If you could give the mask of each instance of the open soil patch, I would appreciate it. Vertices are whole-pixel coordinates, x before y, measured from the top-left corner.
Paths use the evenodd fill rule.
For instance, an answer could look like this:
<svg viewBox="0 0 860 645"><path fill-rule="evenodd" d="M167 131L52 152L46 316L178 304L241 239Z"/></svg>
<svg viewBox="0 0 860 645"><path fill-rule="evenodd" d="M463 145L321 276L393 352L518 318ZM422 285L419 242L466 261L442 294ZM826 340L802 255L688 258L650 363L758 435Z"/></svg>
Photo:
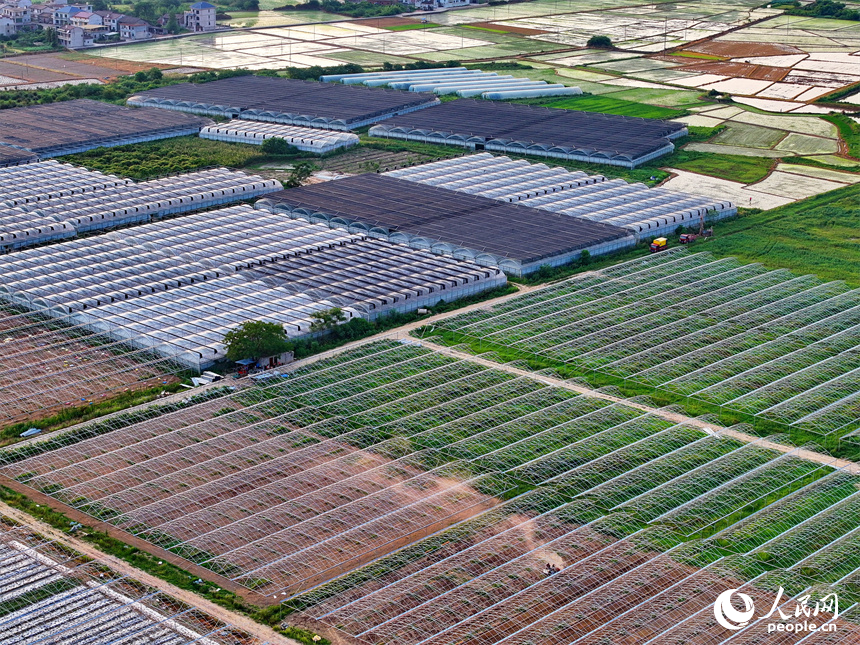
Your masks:
<svg viewBox="0 0 860 645"><path fill-rule="evenodd" d="M800 54L804 52L790 45L775 43L755 43L720 41L707 41L687 48L691 51L729 58L773 56L792 54Z"/></svg>

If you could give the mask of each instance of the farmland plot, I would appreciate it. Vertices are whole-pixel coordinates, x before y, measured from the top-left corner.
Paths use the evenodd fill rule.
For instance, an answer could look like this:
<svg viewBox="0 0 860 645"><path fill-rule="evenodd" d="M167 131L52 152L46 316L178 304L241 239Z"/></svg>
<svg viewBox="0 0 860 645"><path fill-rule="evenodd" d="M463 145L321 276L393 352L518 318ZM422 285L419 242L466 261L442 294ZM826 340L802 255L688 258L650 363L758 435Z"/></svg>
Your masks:
<svg viewBox="0 0 860 645"><path fill-rule="evenodd" d="M670 597L679 585L702 590L687 596L691 613L712 602L715 591L754 582L777 567L791 568L823 548L851 550L854 536L847 528L860 478L826 464L804 460L796 449L774 449L785 437L750 443L669 420L633 407L584 395L528 377L435 353L414 343L378 341L296 369L287 376L184 409L118 423L109 431L96 423L46 440L0 452L2 474L278 600L288 601L323 629L339 630L365 643L568 642L577 638L596 640L610 616L622 627L628 612L647 598ZM698 255L645 259L639 267L655 280L671 279L682 269L716 276L730 272L736 285L757 278L752 294L780 288L785 278L751 267L743 270ZM515 316L579 293L564 284L526 294L523 301L500 306ZM825 512L846 517L818 535L814 550L792 550L792 531L807 531L805 521ZM592 290L580 304L600 306L595 292L618 295L623 291L603 274L580 278ZM858 565L851 555L837 570L803 568L810 580L828 587ZM819 285L808 305L844 296L847 290ZM796 295L816 285L800 278L779 292ZM467 313L473 325L493 320L489 311ZM634 288L634 271L607 269ZM651 623L631 643L660 634ZM776 529L788 546L777 551L773 537ZM543 573L547 563L559 568L554 576Z"/></svg>

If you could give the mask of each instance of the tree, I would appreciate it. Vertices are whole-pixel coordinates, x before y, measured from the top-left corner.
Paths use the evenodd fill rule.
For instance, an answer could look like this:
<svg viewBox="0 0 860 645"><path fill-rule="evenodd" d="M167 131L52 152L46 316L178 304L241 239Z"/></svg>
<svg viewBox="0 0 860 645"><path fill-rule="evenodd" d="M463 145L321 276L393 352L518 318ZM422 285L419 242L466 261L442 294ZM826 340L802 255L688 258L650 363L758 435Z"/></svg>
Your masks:
<svg viewBox="0 0 860 645"><path fill-rule="evenodd" d="M605 49L614 48L611 40L608 36L600 35L595 35L590 38L587 43L587 47L594 48L601 48Z"/></svg>
<svg viewBox="0 0 860 645"><path fill-rule="evenodd" d="M284 139L280 137L273 137L262 141L261 149L265 154L274 155L288 155L298 152L298 150Z"/></svg>
<svg viewBox="0 0 860 645"><path fill-rule="evenodd" d="M152 67L147 73L148 80L153 81L157 81L162 80L163 76L162 70L156 67Z"/></svg>
<svg viewBox="0 0 860 645"><path fill-rule="evenodd" d="M289 341L285 330L281 324L260 321L246 321L235 329L229 331L224 335L223 342L227 348L226 356L228 360L235 361L251 358L256 360L262 357L279 355L292 349L292 345Z"/></svg>
<svg viewBox="0 0 860 645"><path fill-rule="evenodd" d="M58 35L55 29L51 28L47 28L45 31L45 40L51 47L56 48L60 46Z"/></svg>
<svg viewBox="0 0 860 645"><path fill-rule="evenodd" d="M287 188L293 188L301 186L305 180L309 178L315 168L311 163L303 162L294 166L294 167L288 179L282 184Z"/></svg>
<svg viewBox="0 0 860 645"><path fill-rule="evenodd" d="M314 320L310 327L310 332L320 332L327 331L346 321L346 315L338 306L330 309L313 313L310 317Z"/></svg>

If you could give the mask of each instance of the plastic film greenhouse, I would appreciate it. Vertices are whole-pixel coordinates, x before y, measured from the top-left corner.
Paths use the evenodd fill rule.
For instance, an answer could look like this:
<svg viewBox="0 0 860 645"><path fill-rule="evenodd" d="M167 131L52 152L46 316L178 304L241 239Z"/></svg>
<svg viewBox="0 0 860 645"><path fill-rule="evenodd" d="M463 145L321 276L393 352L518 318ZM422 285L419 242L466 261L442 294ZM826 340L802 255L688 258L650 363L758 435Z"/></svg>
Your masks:
<svg viewBox="0 0 860 645"><path fill-rule="evenodd" d="M677 423L672 408L659 408L647 396L621 402L608 389L582 395L573 383L481 359L403 339L376 341L293 368L286 377L214 390L180 408L152 405L131 421L108 417L30 444L0 450L1 475L132 533L210 570L212 579L233 581L297 610L288 619L364 643L720 643L727 634L714 620L714 599L722 592L738 588L766 609L776 602L787 612L804 595L823 604L816 621L837 629L843 640L829 641L830 631L793 636L788 642L855 642L860 636L856 620L857 531L860 515L858 470L779 434L756 438L748 425L718 430L709 416ZM754 620L732 638L754 643L761 625ZM642 270L654 271L684 259L674 256ZM537 291L523 297L542 303L548 294ZM837 611L825 599L835 593L840 597Z"/></svg>
<svg viewBox="0 0 860 645"><path fill-rule="evenodd" d="M496 199L630 229L638 239L674 233L678 227L697 227L700 223L716 221L737 214L737 209L732 202L657 188L649 188L642 184L630 184L621 179L610 180L601 175L590 175L581 171L572 172L565 169L483 153L387 172L388 176L474 195Z"/></svg>
<svg viewBox="0 0 860 645"><path fill-rule="evenodd" d="M167 216L257 197L283 188L278 181L223 168L195 172L137 183L77 167L55 162L42 162L18 167L0 169L0 183L6 199L0 205L0 250L17 249L59 239L75 237L79 234L119 226L149 222Z"/></svg>
<svg viewBox="0 0 860 645"><path fill-rule="evenodd" d="M8 369L0 378L0 389L6 392L0 411L12 417L36 406L45 407L80 399L79 393L95 389L102 378L111 389L172 374L183 366L199 370L224 357L223 333L249 319L281 323L291 338L309 335L314 313L340 306L347 317L373 319L394 311L405 312L474 294L506 283L503 272L299 220L291 220L244 205L157 222L108 234L9 254L0 264L0 299L10 307L3 320L2 341L9 357ZM64 357L61 370L50 355ZM18 314L11 307L24 308L32 315ZM59 324L35 322L49 317Z"/></svg>
<svg viewBox="0 0 860 645"><path fill-rule="evenodd" d="M238 120L232 120L228 122L205 127L200 132L200 138L222 141L260 145L267 139L279 137L298 150L322 154L338 149L352 146L359 143L359 137L351 133L346 133L272 123L266 123Z"/></svg>
<svg viewBox="0 0 860 645"><path fill-rule="evenodd" d="M348 130L366 126L379 121L437 105L440 100L432 93L409 93L400 91L321 83L291 79L256 76L240 76L201 84L183 83L142 92L127 99L129 105L256 121L261 121L334 130Z"/></svg>
<svg viewBox="0 0 860 645"><path fill-rule="evenodd" d="M4 110L4 119L0 125L0 147L10 146L38 154L41 159L77 153L100 147L110 147L187 135L196 135L202 126L210 124L211 120L187 115L166 113L158 110L134 110L124 107L87 99L79 99L48 104L28 106Z"/></svg>
<svg viewBox="0 0 860 645"><path fill-rule="evenodd" d="M423 112L395 118L371 128L370 134L374 136L459 146L474 150L490 150L505 153L527 154L634 168L648 161L670 153L675 149L672 140L687 134L687 127L682 123L561 109L466 99L447 102L437 108Z"/></svg>

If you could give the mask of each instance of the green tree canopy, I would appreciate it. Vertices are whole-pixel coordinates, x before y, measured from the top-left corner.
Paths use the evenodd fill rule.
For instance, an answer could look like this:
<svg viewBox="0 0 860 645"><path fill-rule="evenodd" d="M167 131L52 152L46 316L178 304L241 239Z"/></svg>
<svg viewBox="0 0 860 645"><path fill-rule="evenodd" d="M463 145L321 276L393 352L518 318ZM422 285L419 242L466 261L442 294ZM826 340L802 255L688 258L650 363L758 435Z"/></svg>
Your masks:
<svg viewBox="0 0 860 645"><path fill-rule="evenodd" d="M262 152L272 155L286 155L293 154L298 152L297 148L291 145L284 139L280 137L273 137L263 141L261 148Z"/></svg>
<svg viewBox="0 0 860 645"><path fill-rule="evenodd" d="M223 341L227 348L227 359L233 361L248 359L258 359L262 357L278 355L292 349L292 345L289 341L282 325L263 321L246 321L236 328L227 332L224 336Z"/></svg>
<svg viewBox="0 0 860 645"><path fill-rule="evenodd" d="M324 311L315 312L310 316L313 321L310 327L311 332L328 331L347 320L346 314L338 306Z"/></svg>
<svg viewBox="0 0 860 645"><path fill-rule="evenodd" d="M603 35L595 35L590 38L587 43L587 47L596 48L612 48L613 46L611 39L607 36Z"/></svg>

